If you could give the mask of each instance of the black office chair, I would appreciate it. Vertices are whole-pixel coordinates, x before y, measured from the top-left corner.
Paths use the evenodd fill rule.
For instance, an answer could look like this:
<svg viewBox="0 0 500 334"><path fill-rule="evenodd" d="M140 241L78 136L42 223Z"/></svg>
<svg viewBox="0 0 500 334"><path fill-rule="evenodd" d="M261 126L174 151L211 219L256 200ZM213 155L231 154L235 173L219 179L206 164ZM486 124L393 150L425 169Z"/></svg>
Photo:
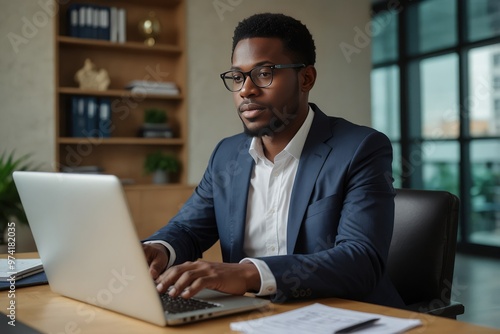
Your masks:
<svg viewBox="0 0 500 334"><path fill-rule="evenodd" d="M458 197L446 191L412 190L408 189L396 189L394 230L387 263L388 273L408 308L415 311L455 319L459 315L464 313L464 305L451 301L451 295L457 238L459 203Z"/></svg>

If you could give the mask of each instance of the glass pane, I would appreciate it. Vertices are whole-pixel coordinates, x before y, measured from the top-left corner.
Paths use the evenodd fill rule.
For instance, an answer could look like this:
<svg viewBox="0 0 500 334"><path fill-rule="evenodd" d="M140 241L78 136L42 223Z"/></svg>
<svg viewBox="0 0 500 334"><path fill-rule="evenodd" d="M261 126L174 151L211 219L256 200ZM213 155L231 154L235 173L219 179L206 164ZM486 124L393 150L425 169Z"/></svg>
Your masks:
<svg viewBox="0 0 500 334"><path fill-rule="evenodd" d="M422 146L422 155L423 167L422 174L424 188L431 190L445 190L457 195L459 194L459 147L458 142L441 142L425 141Z"/></svg>
<svg viewBox="0 0 500 334"><path fill-rule="evenodd" d="M471 166L473 181L473 187L471 188L472 208L472 216L469 224L469 241L473 243L500 246L500 154L500 140L476 140L471 143Z"/></svg>
<svg viewBox="0 0 500 334"><path fill-rule="evenodd" d="M401 188L402 186L403 175L402 174L401 147L400 143L396 143L392 142L393 150L393 164L392 162L393 174L394 182L393 184L394 188Z"/></svg>
<svg viewBox="0 0 500 334"><path fill-rule="evenodd" d="M410 54L419 54L449 47L453 46L457 43L456 22L457 13L456 8L456 0L430 0L421 2L408 7L407 18L408 16L408 43L407 47Z"/></svg>
<svg viewBox="0 0 500 334"><path fill-rule="evenodd" d="M398 60L398 41L397 37L398 25L398 17L396 11L386 10L374 15L371 22L373 34L372 43L372 62L375 64L388 61Z"/></svg>
<svg viewBox="0 0 500 334"><path fill-rule="evenodd" d="M371 72L371 90L372 126L376 129L384 133L392 140L399 140L400 136L400 123L399 100L400 91L399 88L399 70L397 66L392 66L375 69Z"/></svg>
<svg viewBox="0 0 500 334"><path fill-rule="evenodd" d="M457 138L459 134L459 125L458 72L458 56L454 54L447 55L425 59L420 64L420 73L421 79L420 83L421 99L421 135L425 138L433 138L437 139L446 138Z"/></svg>
<svg viewBox="0 0 500 334"><path fill-rule="evenodd" d="M473 49L469 52L469 84L470 90L468 98L468 104L470 115L470 119L469 128L471 136L500 136L500 44L487 46Z"/></svg>
<svg viewBox="0 0 500 334"><path fill-rule="evenodd" d="M469 41L475 41L481 39L489 38L500 35L500 1L496 0L467 0L467 11L468 27L467 36Z"/></svg>

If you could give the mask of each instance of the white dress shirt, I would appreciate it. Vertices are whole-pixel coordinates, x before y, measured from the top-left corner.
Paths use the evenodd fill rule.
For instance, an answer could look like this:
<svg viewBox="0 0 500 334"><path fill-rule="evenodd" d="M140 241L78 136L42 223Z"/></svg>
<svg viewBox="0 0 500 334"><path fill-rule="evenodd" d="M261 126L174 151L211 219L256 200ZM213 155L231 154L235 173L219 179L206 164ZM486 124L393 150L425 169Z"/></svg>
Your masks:
<svg viewBox="0 0 500 334"><path fill-rule="evenodd" d="M265 262L254 257L262 257L287 254L287 226L290 201L295 177L299 163L301 153L311 126L314 115L310 107L306 119L296 134L284 149L275 158L273 163L266 158L263 151L262 142L258 136L253 138L248 152L256 162L251 176L248 197L244 241L244 252L249 256L239 263L251 262L257 267L261 280L261 287L257 295L263 296L276 293L276 281L271 271ZM176 257L175 250L168 243L158 240L147 243L159 243L165 246L170 251L169 268L174 262Z"/></svg>
<svg viewBox="0 0 500 334"><path fill-rule="evenodd" d="M276 281L269 268L265 262L252 258L287 254L287 229L288 215L292 190L303 147L311 126L314 115L310 108L306 119L299 130L285 148L275 158L273 163L264 156L261 138L257 137L253 138L248 152L256 162L251 176L248 197L244 241L244 252L249 256L239 263L251 261L258 269L261 280L261 288L257 295L268 295L276 293Z"/></svg>

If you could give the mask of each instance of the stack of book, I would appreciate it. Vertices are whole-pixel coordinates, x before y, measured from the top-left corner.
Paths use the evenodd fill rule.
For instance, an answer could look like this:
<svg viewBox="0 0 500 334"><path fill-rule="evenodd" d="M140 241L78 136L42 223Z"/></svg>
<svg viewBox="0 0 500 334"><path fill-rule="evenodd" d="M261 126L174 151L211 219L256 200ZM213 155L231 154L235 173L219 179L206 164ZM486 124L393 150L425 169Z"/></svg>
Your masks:
<svg viewBox="0 0 500 334"><path fill-rule="evenodd" d="M139 135L140 137L149 138L173 138L174 136L172 128L167 124L154 124L144 123L140 129L139 131Z"/></svg>
<svg viewBox="0 0 500 334"><path fill-rule="evenodd" d="M101 167L93 165L88 165L86 166L75 166L71 167L65 166L61 168L61 171L65 173L69 173L88 174L100 174L104 171Z"/></svg>
<svg viewBox="0 0 500 334"><path fill-rule="evenodd" d="M180 92L178 86L173 82L162 82L142 80L134 80L129 83L125 88L136 94L146 95L151 94L162 95L166 95L170 96L179 95Z"/></svg>
<svg viewBox="0 0 500 334"><path fill-rule="evenodd" d="M68 9L68 36L73 37L106 40L108 41L123 43L126 41L126 10L123 8L83 4L71 4Z"/></svg>
<svg viewBox="0 0 500 334"><path fill-rule="evenodd" d="M69 117L69 121L70 135L73 137L88 137L109 138L113 127L111 119L111 102L109 98L99 98L88 96L72 96Z"/></svg>

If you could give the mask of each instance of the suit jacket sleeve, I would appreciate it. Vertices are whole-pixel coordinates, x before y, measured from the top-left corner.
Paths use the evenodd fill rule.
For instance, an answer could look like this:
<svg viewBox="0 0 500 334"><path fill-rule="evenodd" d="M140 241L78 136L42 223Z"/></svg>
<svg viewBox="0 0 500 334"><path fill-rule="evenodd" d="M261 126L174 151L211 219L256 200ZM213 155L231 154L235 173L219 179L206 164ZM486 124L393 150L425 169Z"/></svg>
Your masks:
<svg viewBox="0 0 500 334"><path fill-rule="evenodd" d="M243 250L243 244L249 179L253 165L253 161L248 152L250 140L246 135L240 134L222 140L214 149L202 179L191 196L185 203L179 212L162 228L144 241L162 240L170 244L176 250L176 260L174 264L179 264L188 261L193 261L202 257L203 252L209 248L218 240L220 241L221 251L224 262L231 262L236 263L245 257Z"/></svg>

